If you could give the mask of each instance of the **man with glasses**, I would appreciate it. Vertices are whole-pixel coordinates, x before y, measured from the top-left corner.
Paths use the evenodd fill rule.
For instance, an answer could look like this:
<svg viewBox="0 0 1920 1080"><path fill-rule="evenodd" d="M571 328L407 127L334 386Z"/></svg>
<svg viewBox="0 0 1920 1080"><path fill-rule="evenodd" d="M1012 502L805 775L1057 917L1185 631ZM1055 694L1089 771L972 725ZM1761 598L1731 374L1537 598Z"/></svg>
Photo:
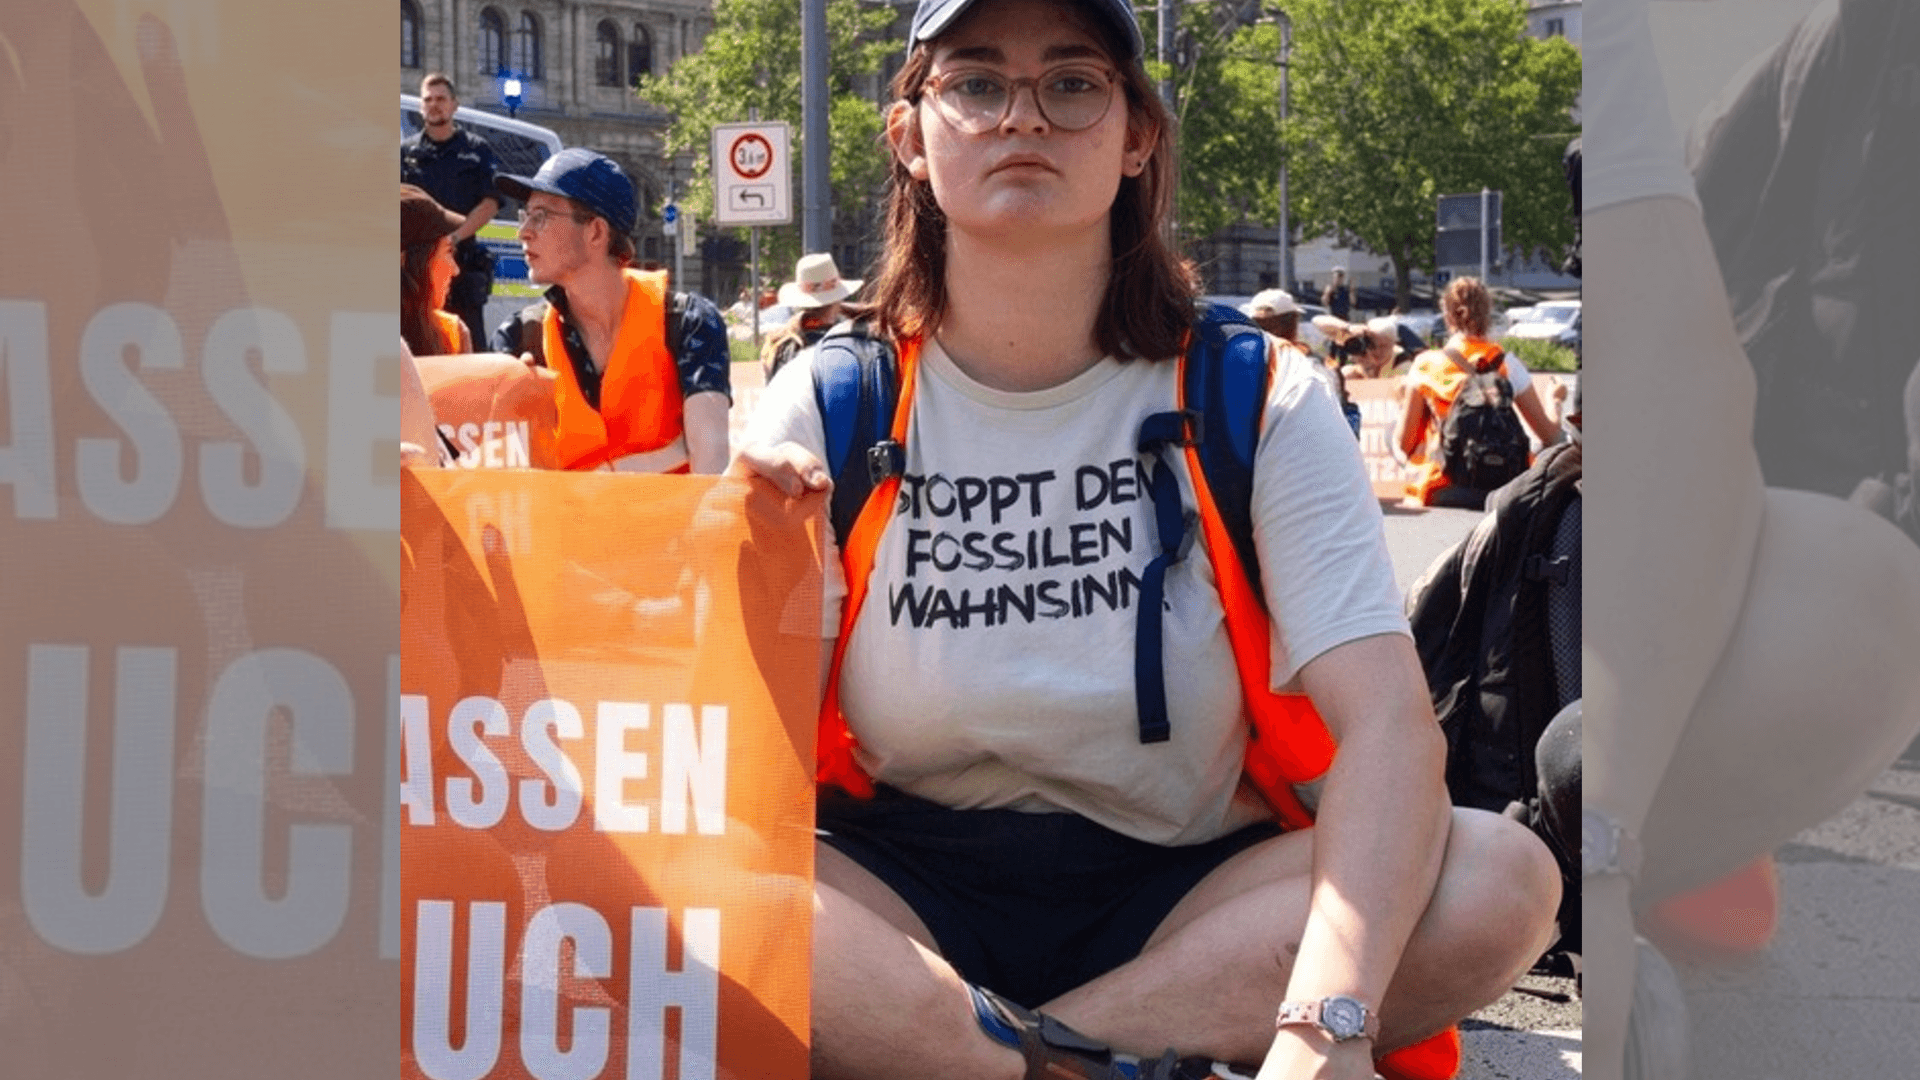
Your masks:
<svg viewBox="0 0 1920 1080"><path fill-rule="evenodd" d="M497 214L500 204L493 191L496 157L485 139L453 123L458 103L453 83L444 73L432 72L423 79L420 89L423 129L401 143L401 180L426 190L439 204L465 217L452 236L459 272L450 286L445 309L459 316L467 325L475 342L485 342L484 308L492 288L493 260L475 234Z"/></svg>
<svg viewBox="0 0 1920 1080"><path fill-rule="evenodd" d="M632 269L637 192L630 178L610 158L583 148L569 148L547 160L533 177L501 175L496 190L523 203L518 234L533 281L548 285L542 335L546 364L554 370L559 422L556 443L561 466L578 470L719 473L728 461L729 358L724 325L717 308L703 296L669 291L666 272Z"/></svg>

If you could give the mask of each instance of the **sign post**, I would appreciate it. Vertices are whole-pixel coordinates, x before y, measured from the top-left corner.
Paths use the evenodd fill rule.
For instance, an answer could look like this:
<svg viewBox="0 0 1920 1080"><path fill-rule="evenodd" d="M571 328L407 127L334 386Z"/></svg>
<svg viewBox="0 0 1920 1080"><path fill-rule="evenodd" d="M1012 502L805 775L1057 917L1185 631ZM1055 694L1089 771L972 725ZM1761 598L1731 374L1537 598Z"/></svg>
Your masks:
<svg viewBox="0 0 1920 1080"><path fill-rule="evenodd" d="M721 226L748 226L750 231L749 245L752 256L753 321L755 346L759 344L758 316L760 281L758 261L758 226L792 223L790 129L786 122L757 122L715 125L713 129L714 224Z"/></svg>
<svg viewBox="0 0 1920 1080"><path fill-rule="evenodd" d="M679 223L680 211L676 205L670 202L662 210L663 231L674 246L673 287L677 289L681 288L685 234L684 226Z"/></svg>
<svg viewBox="0 0 1920 1080"><path fill-rule="evenodd" d="M1483 283L1501 249L1502 192L1483 188L1480 192L1440 196L1437 201L1435 262L1437 267L1458 269L1477 267Z"/></svg>

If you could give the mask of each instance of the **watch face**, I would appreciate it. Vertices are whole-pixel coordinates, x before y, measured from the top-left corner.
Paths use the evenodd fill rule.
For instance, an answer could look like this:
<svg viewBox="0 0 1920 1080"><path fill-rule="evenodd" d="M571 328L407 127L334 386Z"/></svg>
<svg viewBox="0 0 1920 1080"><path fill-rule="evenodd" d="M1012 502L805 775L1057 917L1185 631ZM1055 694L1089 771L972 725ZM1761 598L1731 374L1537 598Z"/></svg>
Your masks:
<svg viewBox="0 0 1920 1080"><path fill-rule="evenodd" d="M1582 860L1585 871L1590 874L1604 869L1613 862L1612 841L1611 831L1604 820L1593 814L1585 814L1582 823Z"/></svg>
<svg viewBox="0 0 1920 1080"><path fill-rule="evenodd" d="M1350 998L1336 996L1324 1000L1322 1004L1321 1023L1336 1040L1350 1039L1361 1034L1364 1024L1364 1009L1358 1002Z"/></svg>

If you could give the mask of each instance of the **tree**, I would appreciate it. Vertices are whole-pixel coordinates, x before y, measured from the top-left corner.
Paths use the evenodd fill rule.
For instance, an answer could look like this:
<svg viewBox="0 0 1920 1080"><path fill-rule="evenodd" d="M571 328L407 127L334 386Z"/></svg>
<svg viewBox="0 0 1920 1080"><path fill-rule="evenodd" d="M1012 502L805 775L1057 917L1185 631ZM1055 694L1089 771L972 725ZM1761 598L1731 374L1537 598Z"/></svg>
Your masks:
<svg viewBox="0 0 1920 1080"><path fill-rule="evenodd" d="M1154 78L1170 77L1174 83L1180 166L1177 224L1184 239L1203 239L1235 223L1257 218L1274 221L1281 138L1278 116L1278 27L1271 23L1238 26L1233 10L1187 2L1178 17L1174 64L1147 64ZM1153 20L1150 12L1143 25L1148 41L1154 40Z"/></svg>
<svg viewBox="0 0 1920 1080"><path fill-rule="evenodd" d="M715 25L699 52L683 57L665 75L644 77L635 88L640 98L672 113L665 140L668 155L691 152L697 161L694 178L679 200L705 221L712 218L711 131L716 124L747 121L754 107L762 121L788 121L794 134L795 202L800 198L798 164L804 153L802 126L800 0L719 0L714 7ZM901 44L881 37L894 15L891 9L854 0L828 0L830 183L834 205L856 215L873 198L885 176L886 162L879 139L882 127L880 106L858 89ZM771 230L770 265L789 266L801 254L798 224L790 229Z"/></svg>
<svg viewBox="0 0 1920 1080"><path fill-rule="evenodd" d="M1509 252L1562 252L1573 240L1571 205L1561 167L1562 152L1578 130L1570 115L1581 86L1580 54L1566 40L1528 38L1523 0L1287 0L1294 23L1291 116L1284 129L1296 217L1310 231L1340 230L1393 259L1399 303L1409 304L1413 266L1433 270L1436 196L1492 188L1504 191L1503 237Z"/></svg>

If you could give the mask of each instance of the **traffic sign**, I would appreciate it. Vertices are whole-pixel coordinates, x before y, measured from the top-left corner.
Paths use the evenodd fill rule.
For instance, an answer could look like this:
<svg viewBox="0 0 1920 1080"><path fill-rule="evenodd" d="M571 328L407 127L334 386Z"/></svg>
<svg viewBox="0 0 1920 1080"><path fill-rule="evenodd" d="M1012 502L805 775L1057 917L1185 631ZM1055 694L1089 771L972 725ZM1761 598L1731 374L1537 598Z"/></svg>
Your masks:
<svg viewBox="0 0 1920 1080"><path fill-rule="evenodd" d="M716 125L713 130L713 175L715 179L714 225L778 225L792 222L790 128L785 122Z"/></svg>
<svg viewBox="0 0 1920 1080"><path fill-rule="evenodd" d="M1441 268L1484 270L1502 260L1502 195L1500 191L1484 190L1480 192L1439 196L1436 207L1436 265Z"/></svg>
<svg viewBox="0 0 1920 1080"><path fill-rule="evenodd" d="M666 224L671 225L676 221L678 214L677 206L673 204L667 204L662 211L662 219Z"/></svg>

